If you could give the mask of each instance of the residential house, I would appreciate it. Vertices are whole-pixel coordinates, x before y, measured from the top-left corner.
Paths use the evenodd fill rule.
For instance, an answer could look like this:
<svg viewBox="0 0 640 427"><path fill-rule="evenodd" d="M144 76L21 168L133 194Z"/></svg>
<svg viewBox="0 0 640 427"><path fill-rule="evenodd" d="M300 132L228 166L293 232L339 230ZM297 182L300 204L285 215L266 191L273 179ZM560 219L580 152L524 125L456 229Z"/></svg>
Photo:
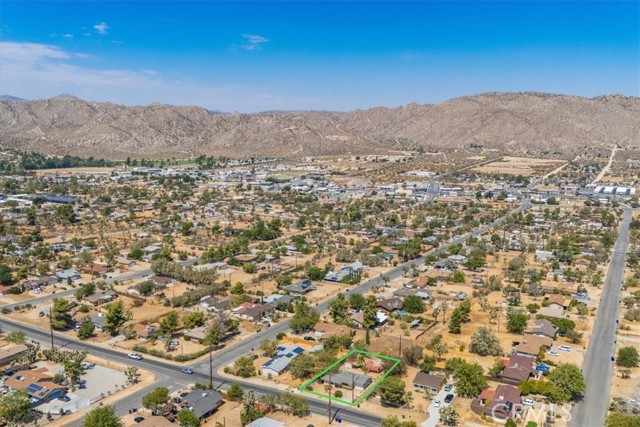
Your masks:
<svg viewBox="0 0 640 427"><path fill-rule="evenodd" d="M372 382L372 378L367 375L352 372L338 371L340 372L326 374L319 380L323 384L331 384L337 388L344 388L349 390L354 389L365 390Z"/></svg>
<svg viewBox="0 0 640 427"><path fill-rule="evenodd" d="M197 389L190 392L185 396L183 398L183 404L185 405L200 419L206 418L210 415L224 403L221 394L213 390L203 390Z"/></svg>
<svg viewBox="0 0 640 427"><path fill-rule="evenodd" d="M378 307L385 311L387 313L392 313L396 311L401 310L403 306L403 300L394 296L393 298L390 298L378 301Z"/></svg>
<svg viewBox="0 0 640 427"><path fill-rule="evenodd" d="M155 276L152 276L147 280L153 283L156 289L163 289L174 282L175 281L171 278L163 276L153 275Z"/></svg>
<svg viewBox="0 0 640 427"><path fill-rule="evenodd" d="M81 277L80 273L76 270L71 268L72 269L69 269L61 270L55 273L55 276L59 278L59 279L63 281L67 281L69 280L72 282L81 278Z"/></svg>
<svg viewBox="0 0 640 427"><path fill-rule="evenodd" d="M264 316L272 315L275 311L275 306L271 304L244 303L237 307L232 310L233 314L237 317L255 322L261 320Z"/></svg>
<svg viewBox="0 0 640 427"><path fill-rule="evenodd" d="M19 370L5 381L6 386L14 390L25 391L32 399L33 405L38 405L41 403L48 402L64 394L64 388L53 382L53 376L47 373L46 367L34 370Z"/></svg>
<svg viewBox="0 0 640 427"><path fill-rule="evenodd" d="M129 259L125 257L117 257L114 259L117 266L121 268L130 268L136 266L137 264L136 260Z"/></svg>
<svg viewBox="0 0 640 427"><path fill-rule="evenodd" d="M522 342L519 343L516 348L516 354L521 355L537 356L540 351L541 347L545 347L546 350L550 349L553 343L552 339L544 336L532 335L524 335Z"/></svg>
<svg viewBox="0 0 640 427"><path fill-rule="evenodd" d="M206 336L207 333L210 328L209 326L201 326L199 327L195 327L191 329L181 331L184 337L188 337L192 340L197 341L203 340Z"/></svg>
<svg viewBox="0 0 640 427"><path fill-rule="evenodd" d="M549 307L556 306L564 310L568 309L571 302L571 298L565 296L560 294L553 294L545 297L545 300L548 306Z"/></svg>
<svg viewBox="0 0 640 427"><path fill-rule="evenodd" d="M136 323L132 328L136 335L141 339L146 340L150 338L154 334L159 330L156 326L148 325L140 323Z"/></svg>
<svg viewBox="0 0 640 427"><path fill-rule="evenodd" d="M278 376L286 370L293 359L304 353L304 349L298 346L282 345L276 348L276 355L270 359L270 360L263 364L261 369L262 375L269 376L267 375Z"/></svg>
<svg viewBox="0 0 640 427"><path fill-rule="evenodd" d="M316 290L316 288L313 284L311 280L307 278L296 281L296 282L290 285L285 286L284 289L291 293L300 295L304 295L312 291Z"/></svg>
<svg viewBox="0 0 640 427"><path fill-rule="evenodd" d="M246 427L284 427L285 423L282 422L271 418L266 417L262 417L246 425Z"/></svg>
<svg viewBox="0 0 640 427"><path fill-rule="evenodd" d="M111 291L105 291L101 292L98 292L88 296L82 298L82 301L94 305L92 306L97 306L113 301L117 296L116 292Z"/></svg>
<svg viewBox="0 0 640 427"><path fill-rule="evenodd" d="M470 406L473 412L479 415L483 414L496 420L503 421L509 418L518 419L523 409L521 395L521 391L516 387L509 385L500 385L494 390L487 389L482 392L478 398L472 401Z"/></svg>
<svg viewBox="0 0 640 427"><path fill-rule="evenodd" d="M364 313L361 311L354 314L350 316L350 318L354 326L358 328L365 328L364 321ZM376 313L376 326L383 325L388 321L389 317L386 313L379 309Z"/></svg>
<svg viewBox="0 0 640 427"><path fill-rule="evenodd" d="M218 312L226 310L230 308L231 304L230 300L223 299L213 296L206 296L201 298L199 303L203 308L212 310Z"/></svg>
<svg viewBox="0 0 640 427"><path fill-rule="evenodd" d="M27 345L21 344L17 344L15 345L11 345L5 346L0 348L0 366L7 365L16 360L20 358L28 349Z"/></svg>
<svg viewBox="0 0 640 427"><path fill-rule="evenodd" d="M95 316L91 316L90 319L94 325L96 330L100 332L104 332L105 331L106 323L106 318L103 313L97 313L99 314Z"/></svg>
<svg viewBox="0 0 640 427"><path fill-rule="evenodd" d="M97 264L93 264L89 266L85 266L81 267L81 269L84 273L89 274L96 276L106 276L107 273L109 269L105 265Z"/></svg>
<svg viewBox="0 0 640 427"><path fill-rule="evenodd" d="M505 367L500 376L503 381L511 384L516 385L531 378L536 376L536 372L533 367L534 357L529 355L523 355L513 354L508 361L505 361Z"/></svg>
<svg viewBox="0 0 640 427"><path fill-rule="evenodd" d="M553 339L557 336L558 330L551 322L545 319L533 319L529 322L529 326L525 332L525 334L544 336Z"/></svg>
<svg viewBox="0 0 640 427"><path fill-rule="evenodd" d="M413 382L413 386L415 391L425 391L433 394L437 394L440 390L443 384L447 379L443 376L430 374L422 372L418 372L414 378Z"/></svg>
<svg viewBox="0 0 640 427"><path fill-rule="evenodd" d="M359 262L354 262L354 263L344 266L337 272L331 271L325 276L325 280L331 282L341 282L345 279L352 279L361 273L364 269L364 265Z"/></svg>

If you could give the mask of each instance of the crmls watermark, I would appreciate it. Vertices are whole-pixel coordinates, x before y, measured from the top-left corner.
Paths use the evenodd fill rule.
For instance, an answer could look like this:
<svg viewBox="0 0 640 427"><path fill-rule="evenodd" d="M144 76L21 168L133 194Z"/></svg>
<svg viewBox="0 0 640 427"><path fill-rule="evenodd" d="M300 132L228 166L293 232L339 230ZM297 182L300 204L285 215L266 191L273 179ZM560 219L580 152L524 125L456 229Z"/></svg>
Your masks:
<svg viewBox="0 0 640 427"><path fill-rule="evenodd" d="M527 419L538 422L539 425L543 425L546 422L554 422L557 418L567 422L571 421L572 416L569 408L552 404L543 404L538 407L530 406L519 404L513 404L509 402L508 404L494 406L491 410L491 417L497 420L503 420L508 418L517 419L522 419L526 410Z"/></svg>

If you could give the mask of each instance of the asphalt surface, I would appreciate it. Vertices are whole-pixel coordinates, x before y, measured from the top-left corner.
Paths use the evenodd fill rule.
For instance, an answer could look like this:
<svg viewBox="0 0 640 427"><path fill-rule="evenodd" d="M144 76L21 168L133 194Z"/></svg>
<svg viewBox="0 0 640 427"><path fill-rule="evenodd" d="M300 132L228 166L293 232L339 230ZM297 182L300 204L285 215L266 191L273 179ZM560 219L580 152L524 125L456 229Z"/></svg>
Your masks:
<svg viewBox="0 0 640 427"><path fill-rule="evenodd" d="M615 245L608 271L603 294L600 302L596 319L588 347L583 367L583 371L587 388L583 400L575 404L572 411L572 417L569 423L569 427L603 427L608 410L611 381L615 363L610 359L615 355L616 332L622 285L624 274L626 253L629 241L629 225L632 218L632 209L624 209L623 218L619 226L619 235Z"/></svg>
<svg viewBox="0 0 640 427"><path fill-rule="evenodd" d="M153 359L133 360L128 358L125 352L96 345L54 333L55 345L74 350L86 349L93 356L138 367L156 374L156 383L130 395L124 400L120 400L114 405L118 415L127 414L130 409L141 406L142 397L156 387L165 386L171 390L190 383L209 383L210 364L206 358L199 362L193 364L194 374L190 375L181 372L181 367L165 361ZM228 379L218 375L217 371L242 356L251 353L264 339L274 339L279 332L289 332L289 319L285 319L256 334L254 338L244 340L215 354L212 365L214 387L218 389L226 389L231 383ZM348 422L365 427L378 427L383 417L362 412L358 408L353 408L332 402L332 418L339 417ZM46 343L49 339L49 331L44 330L0 317L0 323L6 331L20 330L25 332L32 338ZM506 215L470 233L463 235L440 247L429 255L443 252L453 245L463 243L471 236L477 237L505 222ZM258 395L281 394L282 390L234 377L233 382L253 391ZM384 274L390 281L403 275L405 267L424 264L426 256L423 256L399 265ZM328 415L328 401L304 394L305 399L309 401L311 412ZM375 287L386 284L381 277L377 277L349 289L349 292L365 293ZM117 277L109 280L127 280L139 277L151 271L141 270ZM526 210L531 204L525 199L510 214ZM315 309L320 312L327 311L332 298L317 305ZM69 426L81 426L80 420ZM191 264L197 260L193 259L185 262ZM58 294L46 297L55 298Z"/></svg>

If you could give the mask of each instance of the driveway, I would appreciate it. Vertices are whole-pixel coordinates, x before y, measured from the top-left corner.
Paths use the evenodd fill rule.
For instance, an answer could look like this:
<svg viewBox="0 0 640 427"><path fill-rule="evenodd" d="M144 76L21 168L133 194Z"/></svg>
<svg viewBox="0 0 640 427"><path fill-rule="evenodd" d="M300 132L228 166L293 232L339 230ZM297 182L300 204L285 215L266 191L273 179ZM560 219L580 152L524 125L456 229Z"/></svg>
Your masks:
<svg viewBox="0 0 640 427"><path fill-rule="evenodd" d="M454 403L452 402L449 404L444 403L444 400L447 394L452 394L457 397L455 386L448 392L444 391L444 386L438 394L433 397L433 400L429 406L427 412L429 415L428 419L421 424L422 427L435 427L440 420L439 408L436 408L434 405L435 400L441 400L441 406L439 407L444 407Z"/></svg>

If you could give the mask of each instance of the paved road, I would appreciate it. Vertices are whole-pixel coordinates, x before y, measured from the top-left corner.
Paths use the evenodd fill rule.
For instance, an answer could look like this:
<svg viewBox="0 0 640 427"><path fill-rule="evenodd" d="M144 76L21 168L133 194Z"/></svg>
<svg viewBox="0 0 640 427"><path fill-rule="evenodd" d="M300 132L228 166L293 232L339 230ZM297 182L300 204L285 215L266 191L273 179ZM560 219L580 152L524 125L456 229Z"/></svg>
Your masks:
<svg viewBox="0 0 640 427"><path fill-rule="evenodd" d="M139 407L143 395L158 386L167 386L170 390L185 384L194 382L209 383L209 363L206 359L192 365L195 373L191 375L180 373L180 367L165 361L150 359L135 361L128 358L124 352L72 339L56 333L55 335L56 345L75 350L86 349L94 356L136 366L154 373L156 377L156 383L127 397L126 401L118 401L115 405L118 415L125 415L130 408ZM233 346L216 353L213 362L213 382L215 387L225 389L229 384L227 379L217 374L218 370L231 363L240 356L248 354L265 339L274 339L279 332L289 332L288 318L264 330L251 339L246 339ZM357 409L333 403L334 417L339 416L346 421L365 427L379 426L382 417L361 412ZM50 332L0 317L0 323L6 331L22 330L35 339L48 342ZM453 245L465 242L471 236L478 236L504 223L506 217L501 217L493 222L465 235L459 237L437 249L434 253L444 252ZM232 381L246 388L254 390L257 395L280 394L282 390L240 379ZM404 274L404 267L423 264L425 260L424 256L396 266L384 275L391 280ZM311 411L320 414L328 414L328 401L305 395L310 404ZM364 293L376 286L383 285L384 281L379 276L350 289L350 292ZM319 304L316 308L319 312L327 311L331 298ZM525 211L530 205L529 201L525 200L512 213ZM148 273L149 269L130 273L137 276ZM70 423L71 427L80 425L81 421ZM111 280L123 280L125 276L120 276ZM196 259L187 261L192 264Z"/></svg>
<svg viewBox="0 0 640 427"><path fill-rule="evenodd" d="M624 275L626 253L629 240L629 226L632 216L632 210L627 208L624 212L619 228L619 234L611 260L593 331L589 343L583 368L587 389L583 400L575 405L572 411L572 418L569 424L570 427L602 427L608 410L611 379L614 365L610 358L615 354L616 327L622 283Z"/></svg>

